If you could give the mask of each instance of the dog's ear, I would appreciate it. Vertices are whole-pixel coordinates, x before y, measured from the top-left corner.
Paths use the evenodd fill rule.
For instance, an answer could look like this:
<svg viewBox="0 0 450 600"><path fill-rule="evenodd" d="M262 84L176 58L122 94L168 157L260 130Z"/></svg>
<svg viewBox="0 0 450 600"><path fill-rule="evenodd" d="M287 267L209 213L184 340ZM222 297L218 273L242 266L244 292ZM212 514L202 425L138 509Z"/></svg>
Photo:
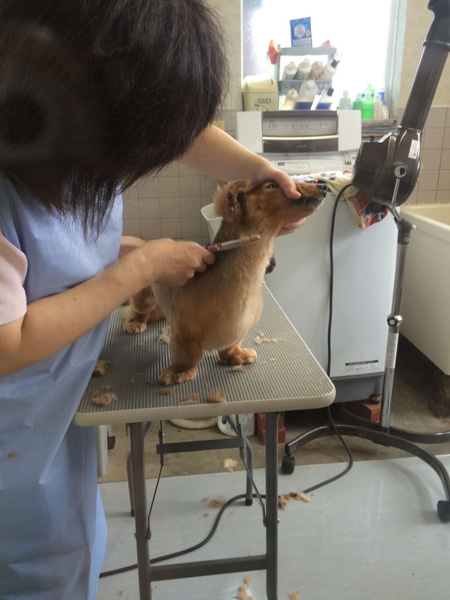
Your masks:
<svg viewBox="0 0 450 600"><path fill-rule="evenodd" d="M236 185L228 185L224 187L219 186L216 191L213 198L216 213L226 221L237 224L237 223L241 222L245 212L245 202L246 200L245 193L241 191L240 186Z"/></svg>

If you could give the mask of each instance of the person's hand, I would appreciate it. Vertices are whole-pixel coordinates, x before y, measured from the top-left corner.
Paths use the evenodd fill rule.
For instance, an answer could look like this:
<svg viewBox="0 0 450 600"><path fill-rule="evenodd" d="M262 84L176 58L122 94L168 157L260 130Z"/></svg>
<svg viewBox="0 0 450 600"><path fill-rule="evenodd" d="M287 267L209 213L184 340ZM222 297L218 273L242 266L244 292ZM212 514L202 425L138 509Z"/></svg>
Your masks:
<svg viewBox="0 0 450 600"><path fill-rule="evenodd" d="M146 281L144 286L150 283L160 283L171 286L182 286L193 277L196 272L202 273L215 262L215 255L194 242L176 242L170 239L162 239L148 242L136 250L142 256L143 276Z"/></svg>
<svg viewBox="0 0 450 600"><path fill-rule="evenodd" d="M288 198L296 199L300 198L301 195L297 189L293 180L284 172L273 167L268 162L268 166L259 170L256 176L257 178L271 179L276 182ZM280 236L292 233L306 222L306 218L289 223L280 230L278 234Z"/></svg>

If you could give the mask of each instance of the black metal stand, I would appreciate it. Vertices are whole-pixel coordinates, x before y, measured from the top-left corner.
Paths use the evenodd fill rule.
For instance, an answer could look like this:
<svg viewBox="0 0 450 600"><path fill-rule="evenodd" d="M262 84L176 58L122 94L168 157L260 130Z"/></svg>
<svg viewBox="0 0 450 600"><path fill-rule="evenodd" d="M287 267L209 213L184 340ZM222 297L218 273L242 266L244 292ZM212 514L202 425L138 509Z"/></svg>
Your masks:
<svg viewBox="0 0 450 600"><path fill-rule="evenodd" d="M346 410L341 411L345 418L350 419L354 424L335 425L340 434L363 438L384 446L390 446L398 448L423 460L434 469L441 479L447 499L438 502L437 509L439 517L442 522L450 522L450 479L445 467L439 459L415 443L438 443L450 441L450 432L430 434L406 431L390 426L390 417L399 332L402 319L400 315L400 307L407 246L410 240L410 235L413 225L401 217L394 206L399 183L402 176L402 170L395 172L397 179L392 205L388 207L393 214L398 230L398 248L394 287L392 311L387 320L389 329L381 410L381 416L380 423L372 423L366 420L353 416ZM334 428L330 426L323 426L304 433L285 445L285 455L282 462L282 471L286 474L292 473L295 468L295 459L292 455L296 448L318 438L336 434Z"/></svg>

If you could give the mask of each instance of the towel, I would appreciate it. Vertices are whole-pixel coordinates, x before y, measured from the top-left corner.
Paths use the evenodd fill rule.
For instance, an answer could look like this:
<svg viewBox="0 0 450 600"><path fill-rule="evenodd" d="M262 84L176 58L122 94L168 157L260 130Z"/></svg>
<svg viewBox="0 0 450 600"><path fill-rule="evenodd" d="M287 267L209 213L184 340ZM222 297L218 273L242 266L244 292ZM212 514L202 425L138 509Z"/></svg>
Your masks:
<svg viewBox="0 0 450 600"><path fill-rule="evenodd" d="M365 192L358 190L356 187L352 186L345 190L342 196L343 201L346 202L352 216L359 227L365 229L372 225L381 221L385 218L389 211L386 207L369 199ZM306 181L312 179L326 183L331 192L337 195L341 189L352 181L352 170L346 170L344 171L313 173L306 177L293 177L293 179Z"/></svg>

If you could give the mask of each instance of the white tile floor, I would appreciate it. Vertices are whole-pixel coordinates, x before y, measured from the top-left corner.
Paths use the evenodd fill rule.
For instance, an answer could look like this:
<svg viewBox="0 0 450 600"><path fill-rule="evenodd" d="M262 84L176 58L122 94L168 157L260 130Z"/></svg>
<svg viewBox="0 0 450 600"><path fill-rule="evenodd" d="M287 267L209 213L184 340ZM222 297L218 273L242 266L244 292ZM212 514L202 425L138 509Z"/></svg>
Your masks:
<svg viewBox="0 0 450 600"><path fill-rule="evenodd" d="M436 511L436 501L445 498L439 479L432 469L417 458L357 462L350 473L338 481L315 492L310 503L292 502L280 515L279 538L279 600L288 600L290 594L298 590L300 600L448 600L450 585L450 523L440 523ZM209 531L217 511L201 500L206 496L224 500L244 491L245 480L243 472L235 472L167 478L161 481L152 519L151 557L197 544ZM259 505L251 507L237 504L227 510L213 540L202 549L176 561L209 559L264 552L264 532ZM107 483L100 486L109 526L109 540L104 570L135 563L134 521L129 515L127 483ZM153 600L232 600L243 580L245 573L154 583ZM304 489L340 471L343 464L323 464L296 468L293 475L279 477L279 493ZM100 580L97 600L139 600L137 570ZM248 573L252 578L250 592L255 600L266 600L264 572ZM257 470L254 476L260 489L264 489L264 470ZM148 495L152 495L155 481L148 480ZM441 458L450 469L450 454Z"/></svg>

